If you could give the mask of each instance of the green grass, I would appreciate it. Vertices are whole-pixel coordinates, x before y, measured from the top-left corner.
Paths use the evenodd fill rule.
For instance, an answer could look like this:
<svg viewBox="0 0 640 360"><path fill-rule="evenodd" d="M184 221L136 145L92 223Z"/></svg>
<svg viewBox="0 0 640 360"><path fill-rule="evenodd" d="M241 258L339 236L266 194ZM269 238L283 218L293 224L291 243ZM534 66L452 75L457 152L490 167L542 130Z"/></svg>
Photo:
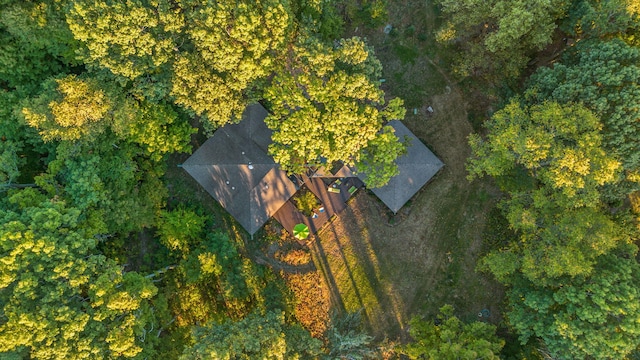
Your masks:
<svg viewBox="0 0 640 360"><path fill-rule="evenodd" d="M433 35L440 25L436 7L429 2L413 0L388 2L389 23L395 27L391 35L384 35L381 28L368 31L351 29L353 35L366 36L383 65L384 89L388 96L402 98L408 111L404 123L446 163L445 168L395 216L388 217L389 211L372 195L364 192L357 195L347 210L320 232L319 238L313 245L314 262L323 273L330 289L333 306L348 312L362 308L364 321L371 333L379 338L399 338L405 333L408 320L412 315L433 316L443 304L453 304L460 319L474 320L481 309L489 308L492 314L490 321L498 323L501 319L500 306L503 288L489 276L475 271L477 261L487 250L488 244L483 241L483 231L487 217L492 222L490 211L495 205L497 192L488 181L467 182L464 165L469 149L465 138L472 129L465 109L468 102L446 69L448 59L455 55L450 49L437 45ZM439 110L431 118L424 115L426 106L433 106Z"/></svg>
<svg viewBox="0 0 640 360"><path fill-rule="evenodd" d="M396 55L400 60L404 64L414 64L416 59L419 55L419 51L416 47L404 45L400 43L396 43L393 47Z"/></svg>

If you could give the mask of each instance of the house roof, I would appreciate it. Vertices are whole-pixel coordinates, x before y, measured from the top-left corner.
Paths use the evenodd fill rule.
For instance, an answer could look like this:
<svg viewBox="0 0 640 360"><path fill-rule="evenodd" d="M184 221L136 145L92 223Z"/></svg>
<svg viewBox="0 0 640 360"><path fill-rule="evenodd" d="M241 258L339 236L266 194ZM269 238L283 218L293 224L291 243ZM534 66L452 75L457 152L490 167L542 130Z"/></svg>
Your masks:
<svg viewBox="0 0 640 360"><path fill-rule="evenodd" d="M407 137L410 141L406 153L396 160L399 170L399 174L395 176L383 187L369 189L390 209L395 213L438 172L443 165L442 161L435 156L401 121L393 120L388 123L395 129L395 135L401 139ZM366 174L359 174L358 176L366 185Z"/></svg>
<svg viewBox="0 0 640 360"><path fill-rule="evenodd" d="M182 167L213 197L252 235L259 229L297 192L296 186L267 153L271 138L271 131L263 121L269 113L259 104L254 104L247 107L239 123L226 125L221 128L188 158ZM388 122L395 130L396 137L411 139L406 153L396 160L400 173L392 178L386 186L370 189L380 199L395 213L431 178L439 171L443 164L411 131L399 121ZM334 173L322 167L312 176L319 177L353 177L353 173L348 167L344 166ZM366 173L357 175L366 185Z"/></svg>
<svg viewBox="0 0 640 360"><path fill-rule="evenodd" d="M271 139L271 132L263 122L268 113L259 103L247 107L240 122L222 127L187 159L182 167L241 224L250 234L254 234L297 190L294 184L266 152Z"/></svg>
<svg viewBox="0 0 640 360"><path fill-rule="evenodd" d="M338 168L335 172L331 172L331 170L325 166L319 167L310 177L329 178L337 178L352 177L356 177L353 171L346 165L342 165L342 166Z"/></svg>

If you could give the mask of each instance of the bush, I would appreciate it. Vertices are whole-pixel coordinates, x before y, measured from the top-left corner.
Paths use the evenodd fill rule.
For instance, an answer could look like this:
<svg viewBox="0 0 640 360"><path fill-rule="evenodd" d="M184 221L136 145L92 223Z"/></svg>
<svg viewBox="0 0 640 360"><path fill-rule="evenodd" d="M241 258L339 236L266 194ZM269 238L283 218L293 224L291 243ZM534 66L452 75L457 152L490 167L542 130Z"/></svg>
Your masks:
<svg viewBox="0 0 640 360"><path fill-rule="evenodd" d="M314 209L318 207L320 204L317 198L311 191L306 188L303 188L294 199L297 209L306 216L312 216Z"/></svg>

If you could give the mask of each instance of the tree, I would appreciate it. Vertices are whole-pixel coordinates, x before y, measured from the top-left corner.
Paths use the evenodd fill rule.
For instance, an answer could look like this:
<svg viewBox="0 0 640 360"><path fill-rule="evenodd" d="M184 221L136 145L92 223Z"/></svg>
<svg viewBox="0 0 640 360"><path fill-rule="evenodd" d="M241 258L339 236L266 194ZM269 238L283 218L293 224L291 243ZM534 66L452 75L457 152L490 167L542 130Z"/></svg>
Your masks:
<svg viewBox="0 0 640 360"><path fill-rule="evenodd" d="M84 221L82 212L58 200L48 200L34 189L27 189L13 195L9 200L14 209L0 211L0 258L3 265L0 269L0 315L3 320L0 326L0 352L27 349L31 359L78 359L90 357L133 357L140 353L144 345L136 338L142 333L148 318L141 316L144 309L157 290L148 279L135 273L124 273L119 265L96 252L96 229Z"/></svg>
<svg viewBox="0 0 640 360"><path fill-rule="evenodd" d="M505 343L495 335L496 327L490 324L477 321L469 324L465 324L453 315L453 307L445 304L440 310L438 323L422 320L417 317L412 318L409 325L409 333L413 340L401 350L412 359L467 359L471 360L480 359L499 359L498 355Z"/></svg>
<svg viewBox="0 0 640 360"><path fill-rule="evenodd" d="M66 18L74 37L84 45L81 54L85 63L90 65L94 64L107 69L117 76L132 80L145 76L152 76L167 70L166 64L171 63L184 23L184 18L180 11L173 10L170 2L165 0L146 2L135 0L114 2L110 1L95 1L81 0L72 2Z"/></svg>
<svg viewBox="0 0 640 360"><path fill-rule="evenodd" d="M545 103L524 108L516 100L502 110L496 113L486 125L488 135L486 141L473 134L469 139L473 154L468 163L469 179L487 174L499 178L511 197L502 203L502 207L511 228L519 233L519 242L510 244L507 249L490 254L483 263L503 282L507 275L520 271L530 280L540 284L563 275L588 274L592 272L595 259L628 238L626 232L607 215L603 211L600 197L602 186L615 180L619 163L603 150L599 131L601 127L599 120L589 111L580 105L573 104L564 106L554 103ZM524 187L509 183L513 173L524 171L530 179L529 186Z"/></svg>
<svg viewBox="0 0 640 360"><path fill-rule="evenodd" d="M65 21L63 9L67 1L42 0L40 1L18 1L8 4L2 4L0 14L0 81L7 89L24 88L30 89L37 88L42 79L68 71L69 66L76 66L78 62L75 58L75 51L79 47Z"/></svg>
<svg viewBox="0 0 640 360"><path fill-rule="evenodd" d="M561 103L579 102L599 116L603 124L602 134L603 146L607 152L618 157L622 163L626 182L615 185L614 194L616 198L624 198L630 192L637 188L640 179L640 124L635 104L640 101L640 50L615 39L607 41L582 41L571 50L561 63L555 64L553 68L540 68L530 79L525 98L529 103L540 103L546 101L555 101Z"/></svg>
<svg viewBox="0 0 640 360"><path fill-rule="evenodd" d="M196 244L204 234L206 217L199 215L192 210L183 207L179 207L172 211L163 210L160 215L159 219L157 223L158 233L161 243L171 250L182 252L188 254L190 245Z"/></svg>
<svg viewBox="0 0 640 360"><path fill-rule="evenodd" d="M218 359L222 360L239 359L290 359L311 358L319 355L321 351L321 342L313 338L304 330L298 326L285 324L284 314L280 312L269 312L263 316L254 313L239 321L235 322L227 321L221 324L210 324L206 327L197 327L193 334L195 344L185 349L180 359L184 360L193 359Z"/></svg>
<svg viewBox="0 0 640 360"><path fill-rule="evenodd" d="M27 124L39 130L44 141L59 140L76 140L102 132L106 126L104 120L111 106L110 100L94 79L83 79L71 74L63 78L47 80L43 85L44 90L42 94L28 102L28 107L23 108L22 113Z"/></svg>
<svg viewBox="0 0 640 360"><path fill-rule="evenodd" d="M485 125L488 132L487 140L483 140L475 133L468 138L474 154L468 161L469 180L486 174L495 177L508 175L517 168L523 168L539 182L539 187L544 187L556 192L567 201L563 204L574 207L593 205L599 200L599 189L602 185L615 181L620 163L603 149L600 131L602 126L598 118L583 106L575 104L563 105L550 102L523 108L516 99L494 115Z"/></svg>
<svg viewBox="0 0 640 360"><path fill-rule="evenodd" d="M499 71L502 76L515 77L526 64L529 52L540 50L552 41L552 35L556 27L556 21L565 16L569 2L562 0L544 0L528 1L494 0L482 2L471 0L438 0L449 21L441 33L443 35L449 30L446 36L441 36L442 40L455 41L461 44L465 53L455 69L461 76L494 74Z"/></svg>
<svg viewBox="0 0 640 360"><path fill-rule="evenodd" d="M173 312L178 316L177 325L183 327L213 322L218 323L230 319L239 320L251 312L283 307L280 301L266 294L276 280L271 272L242 255L241 250L229 235L215 230L209 230L204 234L203 219L188 211L178 210L165 215L160 222L160 239L170 250L169 256L173 264L178 264L167 277L165 292L170 301ZM185 228L177 230L178 222L183 222Z"/></svg>
<svg viewBox="0 0 640 360"><path fill-rule="evenodd" d="M3 187L9 185L17 179L20 174L19 168L20 164L20 160L17 155L18 147L15 143L8 141L0 141L0 192Z"/></svg>
<svg viewBox="0 0 640 360"><path fill-rule="evenodd" d="M265 91L265 98L269 101L271 113L264 121L274 131L269 151L277 162L286 170L292 173L303 173L308 166L320 166L339 161L351 166L358 166L357 171L372 175L367 185L383 185L398 172L394 162L404 149L399 143L399 139L384 124L388 121L405 117L401 99L392 99L384 109L384 92L379 89L380 63L360 38L342 39L335 49L318 42L311 42L297 47L291 61L292 68L275 76L271 85Z"/></svg>
<svg viewBox="0 0 640 360"><path fill-rule="evenodd" d="M554 198L545 198L546 203L542 205L536 204L535 200L527 199L528 206L518 203L520 199L507 201L503 204L509 224L519 235L517 242L510 243L498 251L491 252L481 260L481 268L488 270L501 282L509 284L514 274L521 274L535 284L542 285L555 282L558 277L565 276L589 275L596 271L594 267L598 257L619 244L629 242L629 236L623 227L597 207L584 207L576 209L569 209L553 205Z"/></svg>
<svg viewBox="0 0 640 360"><path fill-rule="evenodd" d="M408 144L408 140L404 139L400 142L391 126L385 126L377 135L373 140L369 141L367 145L360 154L360 157L355 166L358 171L364 173L364 182L370 188L374 188L383 186L389 181L387 180L400 173L395 162L398 157L405 154ZM396 116L404 117L404 114Z"/></svg>
<svg viewBox="0 0 640 360"><path fill-rule="evenodd" d="M164 173L164 165L146 159L141 155L145 153L137 144L114 141L114 134L108 131L95 138L93 142L63 142L58 145L55 159L49 163L46 173L36 177L36 184L52 196L63 196L71 204L86 214L100 219L107 226L103 233L114 234L126 234L153 225L157 215L165 202L167 191L160 178Z"/></svg>
<svg viewBox="0 0 640 360"><path fill-rule="evenodd" d="M364 332L362 328L362 320L361 311L356 312L347 313L339 317L334 315L331 319L331 324L325 334L327 341L327 359L351 359L355 360L372 359L379 357L379 353L376 349L377 346L373 343L373 337Z"/></svg>
<svg viewBox="0 0 640 360"><path fill-rule="evenodd" d="M291 39L293 22L289 1L265 0L249 2L221 1L212 3L207 1L191 0L182 3L186 24L185 30L190 46L185 46L186 50L181 52L173 67L173 85L171 93L176 103L204 118L208 130L239 119L246 106L257 81L266 78L275 70L276 59L284 53L285 47Z"/></svg>
<svg viewBox="0 0 640 360"><path fill-rule="evenodd" d="M632 0L612 0L608 1L586 0L572 1L568 13L568 17L562 21L561 29L575 37L580 38L605 37L612 35L618 36L626 39L631 42L637 42L633 38L637 35L638 29L638 18L639 2Z"/></svg>
<svg viewBox="0 0 640 360"><path fill-rule="evenodd" d="M293 18L288 1L265 0L250 2L192 0L143 2L134 0L112 4L106 1L83 1L75 1L67 16L73 34L87 47L83 56L87 63L106 68L120 79L133 84L133 92L153 101L171 100L195 115L201 116L208 132L230 121L239 119L256 82L267 77L274 69L276 57L282 52L291 36Z"/></svg>
<svg viewBox="0 0 640 360"><path fill-rule="evenodd" d="M540 287L519 276L513 283L513 288L509 291L510 309L507 315L510 323L518 332L520 340L523 344L533 337L541 337L553 358L597 359L624 358L640 344L640 315L638 282L640 274L640 267L635 259L637 248L633 245L626 244L598 258L596 269L590 276L563 277L551 286Z"/></svg>
<svg viewBox="0 0 640 360"><path fill-rule="evenodd" d="M145 153L152 161L161 161L163 156L167 154L181 152L185 153L191 151L190 136L198 130L190 126L184 116L180 116L170 105L162 103L152 103L148 101L138 101L129 97L119 100L119 104L113 108L113 123L112 128L117 135L124 140L141 145L145 149Z"/></svg>

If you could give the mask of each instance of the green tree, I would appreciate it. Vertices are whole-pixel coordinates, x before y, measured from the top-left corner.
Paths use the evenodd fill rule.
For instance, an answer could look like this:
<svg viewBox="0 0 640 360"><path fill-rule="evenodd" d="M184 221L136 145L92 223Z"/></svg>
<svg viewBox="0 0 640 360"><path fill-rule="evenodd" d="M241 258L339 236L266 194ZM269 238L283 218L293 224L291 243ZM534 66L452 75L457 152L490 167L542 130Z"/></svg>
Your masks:
<svg viewBox="0 0 640 360"><path fill-rule="evenodd" d="M552 41L552 35L557 26L555 22L565 16L569 2L562 0L537 0L533 1L521 0L492 0L483 2L474 0L439 0L442 9L449 21L440 34L441 39L460 43L465 54L454 68L461 76L495 74L499 72L500 76L515 77L526 64L530 52L540 50Z"/></svg>
<svg viewBox="0 0 640 360"><path fill-rule="evenodd" d="M496 327L490 324L476 321L469 324L462 323L453 313L454 309L449 305L445 305L440 309L439 324L429 321L422 320L417 317L411 318L409 333L413 340L401 350L412 359L467 359L471 360L480 359L499 359L498 355L505 343L495 335Z"/></svg>
<svg viewBox="0 0 640 360"><path fill-rule="evenodd" d="M520 273L533 282L540 285L555 282L557 278L567 275L572 276L591 274L595 271L594 267L598 257L617 245L629 241L629 237L624 228L598 207L585 207L574 209L553 205L554 199L539 193L545 204L540 205L535 202L541 198L531 199L527 197L526 205L519 203L519 199L506 201L503 205L509 224L518 234L518 241L510 243L500 250L491 252L481 260L481 268L488 269L500 282L507 283L513 274Z"/></svg>
<svg viewBox="0 0 640 360"><path fill-rule="evenodd" d="M153 76L159 72L168 70L164 65L173 61L177 39L184 25L184 17L177 9L173 9L169 1L163 0L149 2L136 0L120 1L100 1L78 0L71 3L66 17L74 37L84 45L81 55L86 64L99 66L107 69L117 76L132 80L145 76Z"/></svg>
<svg viewBox="0 0 640 360"><path fill-rule="evenodd" d="M616 186L615 196L622 198L638 187L640 179L640 124L635 104L640 102L640 50L615 39L607 41L582 41L566 55L561 63L555 64L553 68L540 68L531 78L524 98L531 103L540 103L548 100L562 103L579 102L599 116L603 124L602 134L603 146L609 154L617 156L622 163L626 182Z"/></svg>
<svg viewBox="0 0 640 360"><path fill-rule="evenodd" d="M277 57L281 56L290 40L293 20L289 2L278 0L264 0L248 2L224 1L212 2L197 0L182 1L186 25L185 30L190 46L185 46L186 51L181 51L173 67L173 85L171 93L176 103L198 115L204 116L205 125L211 130L228 122L239 119L255 87L256 82L267 77L274 71Z"/></svg>
<svg viewBox="0 0 640 360"><path fill-rule="evenodd" d="M0 211L0 257L3 265L0 269L0 313L3 320L0 324L0 352L28 349L29 357L36 359L68 359L122 357L133 357L140 353L144 345L136 338L142 334L148 318L141 316L150 299L156 294L157 289L144 277L135 273L124 273L119 265L96 252L96 229L85 222L81 211L68 207L60 200L43 200L43 196L33 189L27 189L13 195L10 200L14 209Z"/></svg>
<svg viewBox="0 0 640 360"><path fill-rule="evenodd" d="M145 149L145 153L152 161L160 161L164 155L179 152L187 153L191 151L190 136L198 130L191 127L184 117L179 115L170 105L153 103L146 101L138 101L128 97L119 101L119 104L113 110L113 122L112 129L121 139L141 145Z"/></svg>
<svg viewBox="0 0 640 360"><path fill-rule="evenodd" d="M161 242L168 248L174 251L180 251L188 254L190 245L196 243L204 234L206 217L199 215L192 210L187 209L183 207L178 207L177 209L170 211L163 210L157 223L158 233Z"/></svg>
<svg viewBox="0 0 640 360"><path fill-rule="evenodd" d="M303 0L294 2L295 8L296 19L298 23L298 31L305 33L305 36L316 37L324 41L332 41L341 37L344 31L343 27L344 23L343 18L339 13L339 2L335 0Z"/></svg>
<svg viewBox="0 0 640 360"><path fill-rule="evenodd" d="M508 293L511 305L507 315L510 323L518 332L520 340L523 344L533 337L541 338L554 358L589 359L600 359L623 358L640 345L640 290L638 286L640 267L635 259L636 246L626 244L598 258L595 271L590 276L562 277L553 285L540 287L521 277L513 281L513 287Z"/></svg>
<svg viewBox="0 0 640 360"><path fill-rule="evenodd" d="M79 45L74 39L65 21L63 9L67 1L47 0L40 1L19 1L0 5L0 82L9 89L20 88L34 88L38 86L40 81L44 78L68 71L68 67L78 65L74 54Z"/></svg>
<svg viewBox="0 0 640 360"><path fill-rule="evenodd" d="M272 282L278 281L268 269L257 265L252 261L242 255L241 250L228 234L213 230L203 234L202 219L191 212L178 210L168 214L160 222L161 241L170 248L170 257L172 262L177 265L167 278L167 286L164 290L174 313L178 316L178 326L189 326L206 323L212 321L217 323L230 319L240 319L252 311L284 307L276 297L268 298L266 293ZM183 223L185 227L178 229L179 223Z"/></svg>
<svg viewBox="0 0 640 360"><path fill-rule="evenodd" d="M27 124L37 129L44 141L59 140L76 140L102 132L106 125L104 120L111 106L110 99L94 79L82 79L72 74L63 78L47 80L43 85L44 91L41 95L29 101L27 106L22 109L22 113Z"/></svg>
<svg viewBox="0 0 640 360"><path fill-rule="evenodd" d="M309 333L304 330L298 325L290 325L285 322L284 314L280 312L269 312L265 315L251 314L237 322L228 321L221 324L211 324L205 327L197 327L193 333L194 345L185 349L180 359L184 360L193 359L218 359L222 360L239 359L303 359L317 357L321 352L321 342L311 337Z"/></svg>
<svg viewBox="0 0 640 360"><path fill-rule="evenodd" d="M37 184L52 196L63 196L75 207L87 214L101 219L106 225L105 233L114 234L126 234L153 225L158 214L166 199L167 191L160 178L164 173L164 165L149 160L140 155L145 153L136 144L114 141L114 133L106 132L91 142L61 142L56 149L55 159L48 164L47 172L35 178Z"/></svg>
<svg viewBox="0 0 640 360"><path fill-rule="evenodd" d="M612 0L608 1L588 0L571 1L571 6L568 11L568 17L562 21L561 28L573 36L580 38L619 36L637 44L637 40L634 39L638 32L638 2L634 0Z"/></svg>
<svg viewBox="0 0 640 360"><path fill-rule="evenodd" d="M502 251L494 252L484 260L485 265L501 280L516 271L522 271L526 277L537 283L542 283L566 274L574 276L580 274L586 275L592 272L595 259L628 238L624 230L603 212L600 197L602 186L615 181L619 163L602 148L599 120L583 106L574 104L563 106L556 103L545 103L524 108L516 100L497 113L485 124L489 134L485 140L474 134L469 139L473 154L468 163L469 179L487 174L497 178L510 195L501 205L511 228L518 232L520 240ZM514 174L525 171L529 186L513 184Z"/></svg>
<svg viewBox="0 0 640 360"><path fill-rule="evenodd" d="M74 34L86 47L83 56L86 62L109 70L118 78L133 84L133 92L153 101L172 100L203 120L209 131L232 120L239 118L257 81L270 75L274 68L274 60L283 50L290 37L293 19L288 1L265 0L248 2L194 0L145 2L132 0L124 2L94 1L74 1L68 16L68 21Z"/></svg>
<svg viewBox="0 0 640 360"><path fill-rule="evenodd" d="M351 359L355 360L372 359L378 358L380 354L376 351L377 345L373 341L373 337L364 332L362 326L361 310L357 312L349 313L339 316L332 316L330 326L325 333L327 341L327 350L326 359Z"/></svg>
<svg viewBox="0 0 640 360"><path fill-rule="evenodd" d="M394 133L394 129L390 126L385 126L377 135L373 140L369 141L367 145L363 150L355 166L358 171L364 173L364 181L369 188L373 188L383 186L388 182L388 180L399 173L395 160L400 156L404 154L408 145L408 140L400 141ZM405 115L397 115L402 117Z"/></svg>
<svg viewBox="0 0 640 360"><path fill-rule="evenodd" d="M513 101L502 110L494 114L484 127L489 131L485 141L478 134L473 134L468 138L474 155L468 161L469 180L486 174L494 177L507 176L518 168L523 168L539 182L539 186L558 192L566 200L563 204L574 207L585 206L597 203L599 199L599 189L602 185L615 181L620 165L618 161L603 149L600 131L602 126L598 118L590 111L578 104L561 105L552 101L524 108L518 101Z"/></svg>
<svg viewBox="0 0 640 360"><path fill-rule="evenodd" d="M367 184L382 185L398 172L394 162L404 149L392 129L384 128L387 121L405 117L401 99L393 99L384 107L384 92L379 89L380 63L360 38L342 39L336 48L313 41L296 47L289 72L277 74L272 83L265 91L265 98L269 101L271 113L265 121L274 132L272 136L273 142L269 149L275 160L286 170L293 173L303 173L308 166L319 166L339 161L352 166L358 166L357 171L373 175Z"/></svg>
<svg viewBox="0 0 640 360"><path fill-rule="evenodd" d="M0 136L0 178L0 184L8 185L18 182L33 183L32 175L41 169L43 165L40 161L42 155L46 155L54 148L53 144L44 144L36 130L24 124L16 110L21 108L20 104L22 100L23 93L18 91L10 91L0 90L0 129L2 129Z"/></svg>
<svg viewBox="0 0 640 360"><path fill-rule="evenodd" d="M0 141L0 192L3 187L8 186L16 180L20 174L20 160L17 153L19 149L17 145L13 142L7 141Z"/></svg>

